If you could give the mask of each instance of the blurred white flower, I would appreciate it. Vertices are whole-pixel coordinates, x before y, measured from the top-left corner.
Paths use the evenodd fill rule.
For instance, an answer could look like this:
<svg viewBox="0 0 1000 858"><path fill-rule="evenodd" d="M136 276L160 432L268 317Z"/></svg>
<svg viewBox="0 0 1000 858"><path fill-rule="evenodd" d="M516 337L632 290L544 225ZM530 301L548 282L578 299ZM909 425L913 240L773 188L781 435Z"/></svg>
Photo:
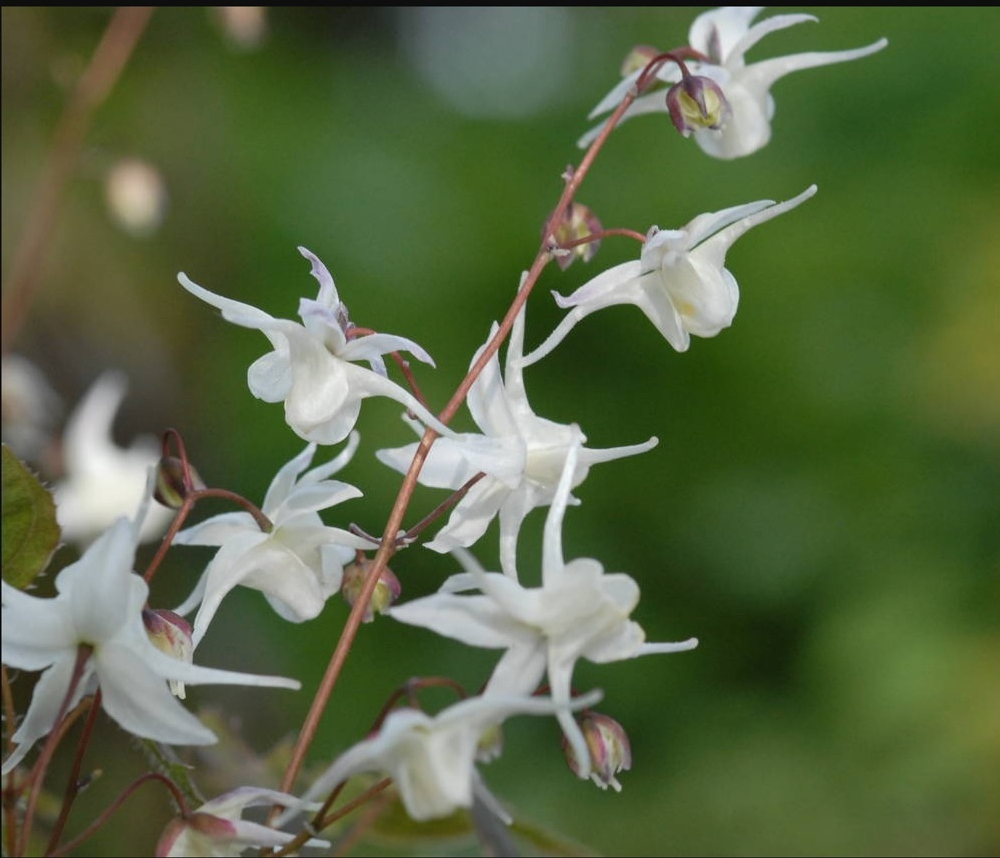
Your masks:
<svg viewBox="0 0 1000 858"><path fill-rule="evenodd" d="M766 145L771 135L771 122L775 108L770 89L776 81L795 71L862 58L883 49L889 43L883 38L863 48L832 52L810 52L769 59L746 65L745 53L769 33L808 21L818 21L814 16L805 14L777 15L751 26L752 21L764 7L723 7L698 15L689 31L690 46L708 57L710 62L693 62L689 64L692 71L713 81L721 88L731 112L725 123L717 130L705 128L695 129L693 136L702 150L716 158L731 159L751 154ZM625 112L623 119L647 113L666 112L668 108L661 90L640 95ZM591 118L613 110L641 73L634 71L614 88L590 113ZM668 62L658 73L659 79L673 83L679 81L681 76L677 66ZM599 126L584 135L579 142L580 147L588 145L600 132Z"/></svg>
<svg viewBox="0 0 1000 858"><path fill-rule="evenodd" d="M326 479L349 463L360 441L354 432L345 450L334 459L303 474L315 455L316 445L311 444L278 471L267 492L261 510L274 526L270 532L264 532L248 511L223 513L178 533L174 544L221 547L203 574L191 597L176 612L184 615L201 603L193 625L193 643L197 647L223 598L238 585L260 590L280 617L293 622L309 621L320 613L328 597L340 590L344 566L355 558L355 549L372 547L370 542L343 530L323 525L319 511L361 495L361 491L347 483Z"/></svg>
<svg viewBox="0 0 1000 858"><path fill-rule="evenodd" d="M569 712L572 674L576 660L584 658L600 664L656 653L670 653L692 649L698 645L694 638L678 643L646 643L642 628L628 618L639 600L639 587L631 577L622 573L606 574L600 562L586 557L566 563L563 558L561 529L579 448L571 447L544 528L541 587L527 589L505 574L486 572L464 548L453 552L467 572L448 579L439 592L390 609L389 615L402 622L431 629L440 634L472 646L505 650L486 687L485 695L530 695L546 673L553 702L564 707L555 713L579 763L578 775L585 779L591 775L590 755L580 728ZM458 595L455 591L477 587L483 595Z"/></svg>
<svg viewBox="0 0 1000 858"><path fill-rule="evenodd" d="M311 272L321 286L316 300L300 299L299 314L303 324L275 318L256 308L212 293L192 282L183 272L177 276L182 286L197 297L220 310L224 318L238 326L259 330L269 339L274 350L255 361L248 370L248 385L254 396L266 402L284 401L286 422L302 439L322 444L334 444L346 438L358 419L362 398L384 396L399 402L443 435L453 435L413 395L387 378L382 355L395 351L408 351L418 359L433 366L432 359L419 345L403 337L377 333L348 337L352 328L345 305L340 300L332 277L321 261L302 246L298 250L311 264ZM369 361L371 370L352 363L359 360Z"/></svg>
<svg viewBox="0 0 1000 858"><path fill-rule="evenodd" d="M507 347L506 372L503 378L495 354L469 391L466 404L482 434L464 434L455 439L439 438L433 446L418 479L420 483L437 488L458 489L481 470L487 475L474 485L456 506L447 523L425 547L444 553L456 547L468 547L481 537L494 517L499 514L501 567L506 574L515 575L516 541L522 522L531 510L551 503L570 448L587 440L577 426L556 423L536 415L527 401L521 368L525 314L523 308L514 322ZM655 437L642 444L604 449L578 448L571 489L583 483L592 465L648 451L658 443ZM417 446L413 444L399 448L379 450L376 455L383 463L405 474ZM472 356L474 365L485 345ZM490 339L498 329L494 323Z"/></svg>
<svg viewBox="0 0 1000 858"><path fill-rule="evenodd" d="M61 408L61 401L37 366L23 356L15 354L4 354L0 366L2 386L2 439L19 458L37 462L52 439L52 429Z"/></svg>
<svg viewBox="0 0 1000 858"><path fill-rule="evenodd" d="M217 738L180 704L167 688L170 680L192 684L235 684L299 689L298 681L199 667L161 652L149 639L142 614L148 595L148 585L132 571L137 538L134 525L121 517L88 547L79 560L59 572L55 582L57 597L39 599L2 582L2 663L27 671L44 671L34 688L30 707L11 738L17 746L4 763L2 771L5 775L21 761L36 741L51 731L71 683L79 651L85 646L90 652L66 709L71 710L85 694L92 694L99 685L103 709L122 727L134 735L172 744L212 744Z"/></svg>
<svg viewBox="0 0 1000 858"><path fill-rule="evenodd" d="M738 308L739 288L734 276L724 267L726 255L733 243L750 229L796 207L817 192L814 184L795 198L779 204L765 200L701 215L679 230L651 230L641 252L640 260L621 264L601 273L567 297L553 293L559 306L572 309L543 343L523 359L523 365L530 365L550 353L580 320L598 310L619 304L636 304L679 353L688 350L691 335L712 337L731 324Z"/></svg>
<svg viewBox="0 0 1000 858"><path fill-rule="evenodd" d="M409 817L420 821L448 816L459 808L470 808L477 797L509 823L509 819L483 784L474 765L480 757L479 746L483 734L510 716L523 714L546 715L570 711L592 705L601 698L598 691L561 704L549 699L526 696L490 695L468 698L450 706L433 717L412 708L398 709L390 713L377 733L348 749L315 781L303 797L303 801L319 799L349 777L364 772L383 772L393 779ZM299 810L292 808L278 819L280 825Z"/></svg>
<svg viewBox="0 0 1000 858"><path fill-rule="evenodd" d="M162 222L167 207L167 194L163 178L159 171L149 163L135 158L124 158L116 163L107 173L104 186L106 203L113 218L123 230L134 236L144 236L155 232Z"/></svg>
<svg viewBox="0 0 1000 858"><path fill-rule="evenodd" d="M294 839L295 835L240 818L247 807L270 806L292 807L300 804L299 799L289 794L268 789L252 787L240 787L206 802L186 817L179 817L169 823L158 843L154 854L159 858L237 858L249 848L270 848L279 849ZM311 838L303 846L327 848L331 845L329 841ZM317 804L309 809L319 809Z"/></svg>
<svg viewBox="0 0 1000 858"><path fill-rule="evenodd" d="M112 424L126 392L127 384L124 374L108 371L98 378L68 420L63 439L64 478L56 484L53 491L57 518L64 540L86 543L104 531L120 516L133 517L143 501L149 469L159 461L161 451L155 439L145 436L136 438L128 449L117 446L112 438ZM153 503L141 526L140 541L145 542L158 538L166 529L173 515L173 511Z"/></svg>

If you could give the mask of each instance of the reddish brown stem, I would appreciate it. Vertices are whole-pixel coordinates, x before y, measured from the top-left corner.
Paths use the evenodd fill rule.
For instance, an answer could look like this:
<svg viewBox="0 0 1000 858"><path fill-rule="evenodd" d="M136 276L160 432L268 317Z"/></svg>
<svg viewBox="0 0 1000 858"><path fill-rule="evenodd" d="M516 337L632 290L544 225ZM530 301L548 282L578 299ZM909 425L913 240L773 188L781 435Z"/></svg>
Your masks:
<svg viewBox="0 0 1000 858"><path fill-rule="evenodd" d="M0 349L6 355L20 329L34 298L44 257L68 181L75 166L94 112L107 97L114 86L149 20L154 7L119 7L108 24L87 67L79 79L60 117L42 174L39 188L15 253L3 292L2 311L0 315Z"/></svg>
<svg viewBox="0 0 1000 858"><path fill-rule="evenodd" d="M163 784L171 793L181 810L182 814L187 814L188 810L182 794L171 780L160 773L150 772L139 777L128 786L84 831L55 851L45 853L50 858L57 858L69 852L102 827L110 817L142 784L152 781L157 781Z"/></svg>
<svg viewBox="0 0 1000 858"><path fill-rule="evenodd" d="M295 743L280 786L283 791L291 791L329 699L360 626L378 581L395 549L395 539L417 484L417 479L437 434L429 428L424 432L389 515L380 546L374 557L361 591L349 614ZM545 266L551 258L548 248L552 246L552 225L560 222L602 147L628 107L638 95L638 88L633 87L611 115L582 158L579 166L567 180L559 200L546 222L542 244L513 301L495 333L487 343L477 359L438 417L445 425L453 418L472 385L499 349ZM271 819L279 813L276 807L272 812Z"/></svg>

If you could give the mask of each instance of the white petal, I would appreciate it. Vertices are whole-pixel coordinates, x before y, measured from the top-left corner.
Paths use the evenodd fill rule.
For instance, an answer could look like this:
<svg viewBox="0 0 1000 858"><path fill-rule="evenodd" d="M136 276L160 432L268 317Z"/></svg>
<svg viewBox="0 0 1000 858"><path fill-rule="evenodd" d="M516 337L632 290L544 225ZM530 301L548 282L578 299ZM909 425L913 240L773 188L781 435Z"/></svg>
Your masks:
<svg viewBox="0 0 1000 858"><path fill-rule="evenodd" d="M271 325L276 320L268 314L252 306L213 293L194 283L183 273L178 273L178 280L185 289L197 297L220 310L226 320L243 327L260 330Z"/></svg>
<svg viewBox="0 0 1000 858"><path fill-rule="evenodd" d="M293 378L287 343L283 343L284 347L265 354L249 366L247 373L248 387L253 395L264 402L273 403L283 401L289 393Z"/></svg>
<svg viewBox="0 0 1000 858"><path fill-rule="evenodd" d="M69 651L74 651L78 642L66 599L41 599L22 592L4 581L2 585L3 599L2 622L2 663L10 666L25 670L37 671L48 667Z"/></svg>
<svg viewBox="0 0 1000 858"><path fill-rule="evenodd" d="M325 265L317 257L304 247L299 245L298 249L301 255L311 263L311 275L316 279L320 286L317 301L323 305L334 309L341 303L333 279Z"/></svg>
<svg viewBox="0 0 1000 858"><path fill-rule="evenodd" d="M276 509L286 500L293 491L299 476L311 463L316 451L315 443L310 443L298 454L278 471L271 483L265 496L262 509L266 515L271 516Z"/></svg>
<svg viewBox="0 0 1000 858"><path fill-rule="evenodd" d="M4 762L1 773L5 775L19 764L38 739L48 734L54 726L57 715L65 700L75 666L76 648L68 651L41 675L34 688L30 705L23 719L10 739L19 746ZM91 672L89 668L83 674L74 694L65 710L70 711L82 698L87 686L87 680Z"/></svg>
<svg viewBox="0 0 1000 858"><path fill-rule="evenodd" d="M178 533L174 540L174 544L200 546L222 546L234 538L250 533L260 534L261 540L266 537L250 514L244 511L235 511L217 515Z"/></svg>
<svg viewBox="0 0 1000 858"><path fill-rule="evenodd" d="M111 642L95 651L94 658L102 692L102 703L109 715L125 729L135 735L173 744L213 744L216 740L216 736L186 710L169 691L163 677L154 673L140 655L127 646Z"/></svg>
<svg viewBox="0 0 1000 858"><path fill-rule="evenodd" d="M472 487L453 510L447 524L437 532L433 540L424 546L440 553L446 553L457 547L467 547L473 544L482 536L510 493L510 489L491 477L485 477Z"/></svg>
<svg viewBox="0 0 1000 858"><path fill-rule="evenodd" d="M469 645L487 648L501 648L508 647L521 640L533 640L532 634L517 624L515 620L492 599L485 596L462 596L439 593L390 608L388 613L398 621L431 629L441 635Z"/></svg>

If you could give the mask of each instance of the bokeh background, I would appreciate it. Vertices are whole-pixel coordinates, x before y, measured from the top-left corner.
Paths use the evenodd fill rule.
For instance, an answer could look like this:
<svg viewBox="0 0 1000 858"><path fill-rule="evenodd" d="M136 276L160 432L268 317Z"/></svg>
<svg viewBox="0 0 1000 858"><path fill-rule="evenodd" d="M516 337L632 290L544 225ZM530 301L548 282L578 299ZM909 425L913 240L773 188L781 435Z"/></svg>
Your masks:
<svg viewBox="0 0 1000 858"><path fill-rule="evenodd" d="M652 641L700 637L696 652L605 666L580 664L574 682L605 689L603 709L629 729L635 761L621 795L603 793L567 772L550 718L509 722L504 756L483 773L516 814L603 854L997 854L1000 850L1000 153L997 14L994 9L821 9L821 21L767 36L750 59L891 41L887 51L854 63L804 71L777 83L773 142L749 159L711 161L659 116L631 120L616 132L579 195L609 227L679 227L698 214L762 198L786 199L817 182L815 199L740 239L727 258L743 292L734 328L676 355L634 306L614 308L583 321L551 357L527 372L528 396L539 415L581 425L593 447L661 439L651 454L595 468L566 519L565 551L634 575L644 595L635 615ZM69 410L106 367L125 369L132 385L116 427L118 441L176 426L206 480L260 499L277 468L302 448L277 407L254 400L245 387L245 367L267 349L262 335L231 326L176 285L178 270L210 289L288 318L314 289L299 243L325 260L356 323L417 339L438 362L417 374L429 402L443 404L530 262L590 109L617 78L618 63L633 44L681 45L698 9L290 9L272 9L244 32L225 25L218 9L158 10L106 102L97 109L47 240L31 309L11 348L40 367ZM2 14L2 254L5 285L61 111L112 10L4 7ZM451 675L475 689L494 658L382 620L364 628L312 751L320 763L363 736L387 694L410 675ZM307 688L319 677L348 609L335 598L317 620L297 627L279 621L254 591L227 600L199 652L200 663L300 677ZM326 514L327 523L379 532L399 481L372 453L411 440L394 403L368 400L361 415L362 450L342 476L366 495ZM261 752L296 729L310 695L194 688L192 705L223 706L250 747ZM165 794L146 787L80 855L148 853L171 812ZM589 269L547 270L529 307L528 344L537 344L562 316L546 292L570 292L596 271L635 256L632 241L607 241ZM119 730L107 726L87 763L106 772L81 799L69 831L78 831L142 762ZM113 175L139 160L163 198L141 217L108 200ZM153 595L172 606L190 589L211 551L177 548L158 577ZM393 563L408 597L432 591L455 565L415 547ZM542 512L528 520L519 553L529 576L536 569ZM442 494L420 489L408 521L431 509ZM494 567L491 532L476 553Z"/></svg>

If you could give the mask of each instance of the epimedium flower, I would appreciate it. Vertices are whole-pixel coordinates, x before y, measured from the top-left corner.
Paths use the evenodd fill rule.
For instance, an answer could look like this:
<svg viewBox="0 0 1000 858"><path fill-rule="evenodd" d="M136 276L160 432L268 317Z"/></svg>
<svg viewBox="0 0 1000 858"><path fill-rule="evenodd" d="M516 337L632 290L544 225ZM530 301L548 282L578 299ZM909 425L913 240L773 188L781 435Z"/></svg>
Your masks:
<svg viewBox="0 0 1000 858"><path fill-rule="evenodd" d="M203 637L223 598L238 585L260 590L277 613L287 621L302 622L317 617L329 597L340 590L345 565L353 559L355 548L371 548L371 543L344 530L324 525L318 511L362 495L360 490L346 483L326 479L349 463L360 441L354 432L346 448L331 461L307 471L316 451L316 443L312 443L278 471L266 494L260 511L271 521L272 529L265 532L249 512L241 511L220 514L178 533L175 544L216 546L220 549L207 567L191 597L176 611L184 615L201 603L193 624L193 642L196 647Z"/></svg>
<svg viewBox="0 0 1000 858"><path fill-rule="evenodd" d="M476 761L485 761L479 745L482 737L507 718L514 715L548 715L575 710L591 705L602 696L596 691L564 703L522 695L486 695L468 698L452 705L432 716L413 708L401 708L390 713L378 731L342 753L311 786L303 796L303 802L320 798L348 778L363 772L383 772L393 779L410 818L421 821L447 816L461 808L471 808L476 798L483 802L509 824L509 818L483 784L476 768ZM280 825L298 811L293 808L277 820Z"/></svg>
<svg viewBox="0 0 1000 858"><path fill-rule="evenodd" d="M44 672L36 684L28 711L11 739L18 746L3 763L2 774L8 774L24 757L36 741L50 732L70 686L80 647L91 648L68 705L68 710L99 686L103 708L122 728L135 735L171 744L212 744L217 738L180 704L168 689L168 681L196 684L235 684L299 689L298 681L279 677L253 675L200 667L161 652L149 639L142 612L148 596L148 585L132 571L138 529L123 516L89 546L79 560L63 569L55 580L57 595L53 598L37 598L2 582L2 663L24 670Z"/></svg>
<svg viewBox="0 0 1000 858"><path fill-rule="evenodd" d="M270 806L292 807L300 804L298 797L270 789L251 787L240 787L202 804L195 811L171 821L162 834L154 854L159 858L189 858L196 855L205 858L237 858L249 848L281 848L294 839L296 835L241 818L247 807ZM331 845L329 841L311 837L304 845L309 847L326 848ZM318 810L318 804L309 808Z"/></svg>
<svg viewBox="0 0 1000 858"><path fill-rule="evenodd" d="M499 515L501 567L507 575L515 575L516 540L521 524L531 510L551 503L569 450L586 440L577 426L560 424L535 415L527 399L521 367L525 319L523 307L512 327L507 348L506 371L502 377L498 358L494 355L470 389L467 399L468 408L482 434L470 433L454 438L439 438L432 447L418 479L422 484L436 488L458 489L479 472L486 473L457 504L448 522L425 547L443 553L473 544L483 534L493 518ZM656 436L641 444L603 449L580 448L576 456L571 489L581 484L594 464L646 452L658 443ZM405 474L417 446L413 444L399 448L379 450L376 455L385 464ZM471 365L475 363L485 345L474 354ZM498 329L494 323L490 339Z"/></svg>
<svg viewBox="0 0 1000 858"><path fill-rule="evenodd" d="M134 517L141 504L150 466L156 463L160 455L159 446L152 437L137 437L129 448L120 448L112 438L112 425L126 393L127 383L123 373L106 371L96 381L70 416L63 437L63 454L65 477L54 487L57 520L65 540L86 543L104 531L120 516ZM143 521L139 541L146 542L161 536L170 522L172 511L153 503Z"/></svg>
<svg viewBox="0 0 1000 858"><path fill-rule="evenodd" d="M794 198L782 203L765 200L700 215L680 230L650 230L638 261L626 262L601 273L567 297L553 293L558 305L570 310L549 337L521 361L525 366L534 363L552 351L581 319L600 309L620 304L635 304L645 314L674 349L683 353L690 346L690 336L713 337L732 323L738 307L739 289L735 278L725 266L726 254L735 241L752 228L794 208L815 194L817 187L813 185Z"/></svg>
<svg viewBox="0 0 1000 858"><path fill-rule="evenodd" d="M591 776L590 756L582 731L570 712L572 674L576 661L582 657L596 663L609 663L648 654L681 652L698 646L695 637L678 643L646 643L644 630L629 617L639 600L639 588L634 579L623 573L606 574L598 561L587 557L564 562L561 530L580 446L570 448L543 531L542 586L529 589L505 574L486 572L465 549L452 551L466 572L451 577L437 593L394 607L388 612L395 620L429 629L472 646L505 650L487 685L485 695L531 695L546 674L553 702L563 706L555 714L579 764L577 773L582 779ZM478 588L480 594L464 595L457 591Z"/></svg>
<svg viewBox="0 0 1000 858"><path fill-rule="evenodd" d="M345 305L341 302L332 277L320 259L301 246L298 251L311 263L311 273L320 285L317 299L300 299L299 313L302 323L274 318L258 308L214 294L192 282L183 272L177 276L181 285L195 296L220 310L225 319L239 326L259 330L267 337L274 349L254 362L247 371L248 385L254 396L268 403L284 401L286 422L302 439L322 444L334 444L347 437L358 419L362 399L380 395L399 402L443 435L452 434L412 394L388 379L382 355L396 351L408 351L419 360L433 366L432 358L413 340L376 332L354 337ZM355 364L361 360L369 362L370 369Z"/></svg>
<svg viewBox="0 0 1000 858"><path fill-rule="evenodd" d="M729 116L716 128L692 126L693 135L700 148L709 155L721 159L732 159L751 154L766 145L770 138L775 106L770 90L774 83L792 72L862 58L883 49L889 43L883 38L863 48L831 52L807 52L746 64L745 54L765 36L775 31L818 19L808 14L782 14L752 24L763 7L723 7L698 15L689 31L689 46L709 58L709 62L695 62L691 64L696 73L714 82L722 92L729 109ZM654 91L639 96L625 112L622 120L638 115L669 110L661 91ZM593 118L614 108L637 79L641 71L635 70L610 92L589 115ZM674 64L668 62L658 73L659 79L672 83L680 81L680 72ZM601 130L595 128L579 140L579 146L587 146Z"/></svg>

